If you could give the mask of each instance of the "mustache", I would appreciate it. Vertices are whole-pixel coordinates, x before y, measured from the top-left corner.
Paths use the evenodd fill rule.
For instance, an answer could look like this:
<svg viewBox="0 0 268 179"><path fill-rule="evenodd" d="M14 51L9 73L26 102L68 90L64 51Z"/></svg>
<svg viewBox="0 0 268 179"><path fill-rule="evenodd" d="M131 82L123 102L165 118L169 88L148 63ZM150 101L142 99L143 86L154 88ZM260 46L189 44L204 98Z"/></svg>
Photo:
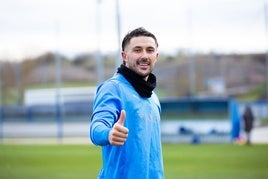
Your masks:
<svg viewBox="0 0 268 179"><path fill-rule="evenodd" d="M147 63L150 64L150 60L149 62L148 58L143 58L139 60L138 59L137 64L143 63Z"/></svg>

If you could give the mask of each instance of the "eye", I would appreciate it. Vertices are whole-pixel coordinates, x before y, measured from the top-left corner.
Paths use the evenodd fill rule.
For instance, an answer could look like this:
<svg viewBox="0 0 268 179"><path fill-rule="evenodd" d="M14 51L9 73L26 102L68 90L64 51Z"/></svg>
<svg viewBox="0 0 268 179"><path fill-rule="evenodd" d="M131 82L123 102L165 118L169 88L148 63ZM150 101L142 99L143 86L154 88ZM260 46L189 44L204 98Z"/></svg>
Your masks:
<svg viewBox="0 0 268 179"><path fill-rule="evenodd" d="M154 53L155 51L155 49L153 48L148 48L147 51L149 53Z"/></svg>
<svg viewBox="0 0 268 179"><path fill-rule="evenodd" d="M137 53L141 52L141 49L139 48L135 48L133 51Z"/></svg>

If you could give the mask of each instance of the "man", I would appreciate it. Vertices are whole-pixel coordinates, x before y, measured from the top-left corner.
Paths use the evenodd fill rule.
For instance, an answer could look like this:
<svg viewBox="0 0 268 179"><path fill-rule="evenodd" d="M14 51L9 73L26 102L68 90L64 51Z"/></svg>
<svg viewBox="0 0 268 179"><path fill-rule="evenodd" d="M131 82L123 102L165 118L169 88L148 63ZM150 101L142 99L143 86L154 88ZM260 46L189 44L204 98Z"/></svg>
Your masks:
<svg viewBox="0 0 268 179"><path fill-rule="evenodd" d="M161 142L160 119L160 104L156 95L153 91L156 85L156 78L152 72L157 61L158 57L158 42L154 35L143 28L137 28L126 35L122 42L122 50L121 55L124 63L119 67L117 73L112 77L99 86L97 90L93 108L93 113L91 117L90 134L91 141L96 145L102 146L102 153L103 167L99 174L98 179L160 179L164 178L163 164Z"/></svg>
<svg viewBox="0 0 268 179"><path fill-rule="evenodd" d="M246 144L249 144L247 145L251 144L251 131L253 127L254 119L254 117L251 109L250 106L247 105L244 112L243 116L244 124L244 128L246 135Z"/></svg>

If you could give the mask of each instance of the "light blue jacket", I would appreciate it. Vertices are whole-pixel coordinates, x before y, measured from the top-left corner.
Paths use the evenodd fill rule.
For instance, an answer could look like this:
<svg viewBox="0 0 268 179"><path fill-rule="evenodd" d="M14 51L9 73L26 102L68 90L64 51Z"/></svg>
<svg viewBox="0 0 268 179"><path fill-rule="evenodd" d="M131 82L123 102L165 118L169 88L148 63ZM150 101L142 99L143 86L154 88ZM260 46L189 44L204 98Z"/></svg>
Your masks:
<svg viewBox="0 0 268 179"><path fill-rule="evenodd" d="M117 73L110 79L100 86L98 88L94 102L93 113L91 118L90 133L91 141L96 145L102 146L102 153L103 167L99 174L99 179L163 179L164 175L161 142L160 119L160 112L161 110L159 101L154 92L150 98L142 98L121 74ZM122 109L126 110L126 118L124 124L129 130L128 138L123 146L114 146L109 144L108 138L109 132L114 124L118 119Z"/></svg>

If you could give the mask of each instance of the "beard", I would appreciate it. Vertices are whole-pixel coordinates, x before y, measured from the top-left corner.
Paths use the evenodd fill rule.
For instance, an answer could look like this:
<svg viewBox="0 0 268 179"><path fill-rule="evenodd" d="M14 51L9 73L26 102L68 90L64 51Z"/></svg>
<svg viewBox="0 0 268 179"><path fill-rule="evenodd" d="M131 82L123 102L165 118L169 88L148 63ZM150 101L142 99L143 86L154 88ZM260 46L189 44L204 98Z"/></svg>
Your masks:
<svg viewBox="0 0 268 179"><path fill-rule="evenodd" d="M147 58L142 58L135 61L131 59L128 59L128 60L125 65L130 69L136 73L140 76L145 79L152 73L154 67L154 63L152 62Z"/></svg>
<svg viewBox="0 0 268 179"><path fill-rule="evenodd" d="M148 59L141 59L137 61L135 65L136 66L133 66L132 70L136 72L138 74L144 78L148 77L151 72L152 72L152 68L151 63ZM144 65L147 69L146 70L142 70L142 68Z"/></svg>

